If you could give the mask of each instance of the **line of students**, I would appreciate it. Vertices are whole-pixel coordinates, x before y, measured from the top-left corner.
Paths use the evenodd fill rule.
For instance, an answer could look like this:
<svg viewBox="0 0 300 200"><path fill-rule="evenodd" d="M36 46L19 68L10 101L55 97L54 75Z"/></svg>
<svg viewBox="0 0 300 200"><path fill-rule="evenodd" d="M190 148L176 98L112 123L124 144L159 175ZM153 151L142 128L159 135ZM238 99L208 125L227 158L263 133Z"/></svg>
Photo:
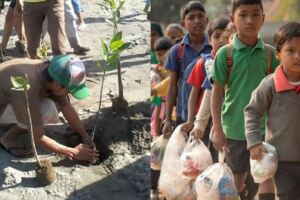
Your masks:
<svg viewBox="0 0 300 200"><path fill-rule="evenodd" d="M185 122L182 128L197 138L202 138L209 133L204 133L211 112L212 119L211 136L214 148L220 151L226 149L226 162L233 172L236 186L241 199L254 199L257 189L249 172L250 167L249 158L260 159L264 149L261 144L263 139L275 146L279 154L279 166L275 178L278 197L282 200L291 199L300 199L300 193L297 184L300 180L296 173L300 170L298 151L299 111L300 107L298 94L300 90L300 32L299 23L292 22L280 28L275 34L275 49L271 47L270 56L270 69L268 69L268 59L266 55L267 49L259 33L264 21L263 5L261 0L232 0L232 9L231 22L237 31L232 38L230 50L227 44L228 32L223 33L228 22L224 19L218 19L211 22L208 29L209 35L205 34L208 21L204 7L200 2L192 1L185 5L181 11L181 24L187 31L181 42L171 48L164 67L170 71L166 102L166 111L165 122L161 132L168 138L172 133L172 116L173 106L176 105L176 126ZM207 76L201 78L202 67L206 66L201 58L196 64L187 82L193 86L188 105L189 109L187 113L183 110L182 87L184 80L183 75L189 64L203 53L211 53L214 60L207 64ZM274 178L259 184L259 200L275 200L275 189ZM232 55L231 63L229 68L228 55L229 50ZM201 102L199 113L195 108L197 102ZM201 88L206 90L200 96ZM276 74L267 76L269 71ZM267 112L267 121L263 114ZM178 56L183 51L182 59ZM213 46L211 50L208 42ZM197 112L196 121L194 119Z"/></svg>

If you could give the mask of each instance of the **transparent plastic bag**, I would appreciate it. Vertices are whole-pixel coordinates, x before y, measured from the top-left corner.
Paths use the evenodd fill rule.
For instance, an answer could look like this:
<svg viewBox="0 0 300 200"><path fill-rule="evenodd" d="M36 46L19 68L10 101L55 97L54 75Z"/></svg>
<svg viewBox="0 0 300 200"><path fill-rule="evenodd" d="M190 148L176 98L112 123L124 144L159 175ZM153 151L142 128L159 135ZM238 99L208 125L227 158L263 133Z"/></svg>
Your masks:
<svg viewBox="0 0 300 200"><path fill-rule="evenodd" d="M182 173L183 175L193 179L196 179L198 175L202 173L206 168L213 164L212 157L208 149L205 145L201 140L189 139L186 145L180 158L180 162L181 161L184 168L183 169Z"/></svg>
<svg viewBox="0 0 300 200"><path fill-rule="evenodd" d="M188 139L186 134L180 130L182 126L178 126L172 134L166 147L164 156L161 168L161 173L159 181L159 188L167 200L196 200L196 193L194 185L194 181L190 181L192 180L184 177L181 173L184 168L180 160L180 157L186 145Z"/></svg>
<svg viewBox="0 0 300 200"><path fill-rule="evenodd" d="M155 166L156 170L160 168L163 158L165 150L167 144L169 139L163 137L165 136L162 135L157 138L151 143L151 166Z"/></svg>
<svg viewBox="0 0 300 200"><path fill-rule="evenodd" d="M219 163L216 163L207 168L202 174L200 174L196 180L195 185L196 190L197 194L197 200L238 200L239 196L236 188L234 182L234 178L232 173L229 167L224 163L224 159L220 159L221 155L223 157L225 156L219 154Z"/></svg>
<svg viewBox="0 0 300 200"><path fill-rule="evenodd" d="M261 183L272 177L273 177L277 170L278 164L278 158L277 154L276 149L275 147L267 143L263 142L264 143L262 145L266 148L267 152L268 153L264 153L261 160L256 160L250 159L251 175L252 173L253 178L256 183Z"/></svg>

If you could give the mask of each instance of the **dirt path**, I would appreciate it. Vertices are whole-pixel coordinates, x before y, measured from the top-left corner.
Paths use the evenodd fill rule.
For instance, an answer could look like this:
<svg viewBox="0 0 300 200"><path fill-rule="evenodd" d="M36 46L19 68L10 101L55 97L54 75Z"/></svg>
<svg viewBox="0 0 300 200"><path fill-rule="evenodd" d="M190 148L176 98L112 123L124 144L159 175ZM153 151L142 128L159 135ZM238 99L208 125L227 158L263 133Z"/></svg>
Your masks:
<svg viewBox="0 0 300 200"><path fill-rule="evenodd" d="M63 199L72 200L105 199L149 199L149 185L150 181L149 168L149 104L146 100L149 93L149 36L149 24L146 19L146 15L142 13L144 1L126 0L125 6L121 13L122 22L119 27L123 32L124 40L132 42L132 47L122 55L122 76L124 88L124 94L129 104L128 111L121 115L115 115L111 109L111 103L108 94L117 96L117 81L116 70L109 71L104 83L103 104L95 137L95 141L102 155L102 162L95 165L73 161L63 157L39 150L46 157L51 159L57 173L56 181L51 186L40 187L36 181L34 172L35 166L33 159L15 159L0 148L0 199L21 200L41 199L46 200L59 200ZM92 49L86 56L79 57L84 61L87 71L87 83L92 95L85 101L72 101L87 130L91 131L98 106L100 85L102 78L95 64L99 57L99 46L101 38L105 40L110 39L112 31L110 27L106 25L105 16L96 3L100 0L81 1L86 28L79 33L82 44ZM47 127L46 134L65 144L75 145L78 141L75 135L71 133L63 118L59 125ZM8 56L18 56L13 46L18 36L14 35L8 43ZM0 16L0 40L2 37L4 20L6 9ZM2 127L0 134L4 131ZM69 53L73 50L69 48Z"/></svg>

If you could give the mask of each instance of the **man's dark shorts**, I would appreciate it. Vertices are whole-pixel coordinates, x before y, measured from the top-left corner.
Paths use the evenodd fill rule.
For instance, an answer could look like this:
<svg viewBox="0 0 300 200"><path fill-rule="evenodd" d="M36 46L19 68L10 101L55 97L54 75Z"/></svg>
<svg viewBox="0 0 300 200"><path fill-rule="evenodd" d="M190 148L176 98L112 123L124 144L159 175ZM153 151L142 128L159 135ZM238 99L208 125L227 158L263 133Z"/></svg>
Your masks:
<svg viewBox="0 0 300 200"><path fill-rule="evenodd" d="M228 148L228 152L226 154L226 162L228 166L229 166L233 173L234 174L239 174L248 172L250 169L250 153L247 148L247 143L245 139L245 141L241 141L237 140L227 139Z"/></svg>

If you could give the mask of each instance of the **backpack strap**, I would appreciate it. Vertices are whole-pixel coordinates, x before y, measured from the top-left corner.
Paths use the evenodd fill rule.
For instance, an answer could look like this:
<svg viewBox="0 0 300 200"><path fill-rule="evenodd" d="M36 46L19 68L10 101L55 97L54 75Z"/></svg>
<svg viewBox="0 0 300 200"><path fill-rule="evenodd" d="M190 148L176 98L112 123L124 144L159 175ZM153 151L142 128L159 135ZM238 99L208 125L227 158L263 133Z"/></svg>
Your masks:
<svg viewBox="0 0 300 200"><path fill-rule="evenodd" d="M226 48L226 62L227 66L226 75L225 85L227 84L232 68L233 60L232 55L233 47L232 43L229 43Z"/></svg>
<svg viewBox="0 0 300 200"><path fill-rule="evenodd" d="M265 49L265 53L267 66L266 75L269 75L271 72L271 63L272 57L271 59L272 55L272 51L273 47L267 44L264 44Z"/></svg>
<svg viewBox="0 0 300 200"><path fill-rule="evenodd" d="M179 66L177 70L178 79L179 81L179 77L181 76L182 63L184 50L184 45L185 47L184 43L179 43L178 46L177 54L178 66Z"/></svg>

